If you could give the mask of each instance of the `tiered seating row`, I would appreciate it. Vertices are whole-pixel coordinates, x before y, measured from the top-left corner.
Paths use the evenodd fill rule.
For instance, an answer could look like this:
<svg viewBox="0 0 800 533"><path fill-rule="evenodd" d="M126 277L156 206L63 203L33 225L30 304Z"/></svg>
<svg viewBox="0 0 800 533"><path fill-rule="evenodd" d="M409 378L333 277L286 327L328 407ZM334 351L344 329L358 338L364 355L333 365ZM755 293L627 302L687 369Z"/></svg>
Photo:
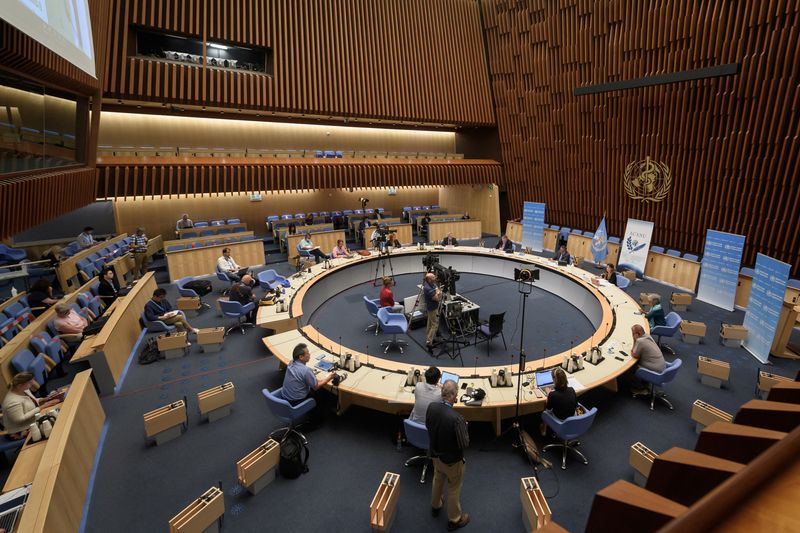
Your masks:
<svg viewBox="0 0 800 533"><path fill-rule="evenodd" d="M266 149L215 147L178 147L168 146L164 147L146 146L120 146L100 145L98 149L98 157L117 156L158 157L177 156L230 157L290 158L344 158L367 159L441 159L445 160L464 159L464 154L441 152L401 152L379 151L339 150L296 149Z"/></svg>

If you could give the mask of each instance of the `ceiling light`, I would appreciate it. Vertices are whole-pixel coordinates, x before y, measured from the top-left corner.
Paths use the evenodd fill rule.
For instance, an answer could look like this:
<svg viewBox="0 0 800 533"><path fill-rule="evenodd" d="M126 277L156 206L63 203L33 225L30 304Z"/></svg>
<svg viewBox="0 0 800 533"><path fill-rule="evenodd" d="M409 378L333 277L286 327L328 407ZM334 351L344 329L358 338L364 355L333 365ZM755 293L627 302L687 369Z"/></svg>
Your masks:
<svg viewBox="0 0 800 533"><path fill-rule="evenodd" d="M214 43L209 43L209 45L210 47L222 50L227 50L228 48L228 46L218 44Z"/></svg>

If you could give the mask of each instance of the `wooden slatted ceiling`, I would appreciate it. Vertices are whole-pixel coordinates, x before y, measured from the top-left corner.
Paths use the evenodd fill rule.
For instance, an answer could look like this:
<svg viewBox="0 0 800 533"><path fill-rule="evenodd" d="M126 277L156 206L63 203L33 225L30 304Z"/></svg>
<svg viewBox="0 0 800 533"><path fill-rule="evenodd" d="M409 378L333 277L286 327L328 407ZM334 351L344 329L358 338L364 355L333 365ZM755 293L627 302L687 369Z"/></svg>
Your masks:
<svg viewBox="0 0 800 533"><path fill-rule="evenodd" d="M114 98L253 109L303 114L372 118L388 120L469 125L489 125L494 123L487 67L484 54L477 0L324 0L120 0L114 5L110 65L105 82L106 96ZM272 48L274 53L274 76L135 58L128 35L131 25L179 33L210 41Z"/></svg>
<svg viewBox="0 0 800 533"><path fill-rule="evenodd" d="M575 0L532 0L528 2L485 0L482 4L499 133L512 216L520 216L523 200L547 202L547 222L593 231L605 211L610 235L621 235L628 217L655 221L655 244L701 254L706 228L747 235L744 263L753 265L757 250L793 264L793 277L800 276L800 234L796 230L800 206L800 3L788 1L730 2L725 0L580 2ZM572 96L575 87L729 63L741 63L741 75L583 97ZM673 186L667 201L657 204L630 200L623 191L623 174L627 163L649 155L667 164L673 172Z"/></svg>
<svg viewBox="0 0 800 533"><path fill-rule="evenodd" d="M43 223L94 201L96 197L96 177L94 168L81 168L56 171L13 179L7 178L0 181L0 238L7 238L25 229Z"/></svg>
<svg viewBox="0 0 800 533"><path fill-rule="evenodd" d="M200 162L189 164L98 164L97 197L101 198L182 196L204 194L340 188L436 186L495 183L502 177L500 163L488 160L464 160L435 163L354 163L295 160L291 162L269 164Z"/></svg>

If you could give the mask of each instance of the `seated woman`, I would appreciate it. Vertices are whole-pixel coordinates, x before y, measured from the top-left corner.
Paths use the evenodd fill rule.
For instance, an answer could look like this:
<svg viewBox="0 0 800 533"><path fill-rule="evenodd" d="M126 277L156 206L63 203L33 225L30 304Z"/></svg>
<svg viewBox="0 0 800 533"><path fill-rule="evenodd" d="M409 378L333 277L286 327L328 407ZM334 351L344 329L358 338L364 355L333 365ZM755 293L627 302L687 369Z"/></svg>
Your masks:
<svg viewBox="0 0 800 533"><path fill-rule="evenodd" d="M617 275L614 264L608 263L606 267L605 271L602 277L611 284L616 285L617 281Z"/></svg>
<svg viewBox="0 0 800 533"><path fill-rule="evenodd" d="M315 246L312 241L309 232L304 232L304 238L297 244L297 250L306 252L315 258L316 264L323 260L327 259L327 255L320 251L319 247Z"/></svg>
<svg viewBox="0 0 800 533"><path fill-rule="evenodd" d="M661 304L661 300L659 295L653 294L650 298L651 309L645 315L649 321L651 329L656 326L661 326L666 325L665 314Z"/></svg>
<svg viewBox="0 0 800 533"><path fill-rule="evenodd" d="M32 314L36 317L40 315L52 305L56 304L59 301L53 297L53 290L50 281L44 278L39 278L32 286L28 294L28 304L31 309Z"/></svg>
<svg viewBox="0 0 800 533"><path fill-rule="evenodd" d="M106 308L119 297L120 288L115 278L113 269L108 268L101 271L99 278L100 280L98 290L98 294Z"/></svg>
<svg viewBox="0 0 800 533"><path fill-rule="evenodd" d="M389 233L386 245L388 247L394 248L398 248L402 247L402 245L398 239L396 233Z"/></svg>
<svg viewBox="0 0 800 533"><path fill-rule="evenodd" d="M349 258L353 257L353 255L346 246L343 240L339 238L336 245L333 249L331 255L332 259L341 258Z"/></svg>
<svg viewBox="0 0 800 533"><path fill-rule="evenodd" d="M513 252L513 242L509 239L508 239L507 235L503 234L498 242L495 247L495 248L503 251L509 253Z"/></svg>
<svg viewBox="0 0 800 533"><path fill-rule="evenodd" d="M383 286L380 292L380 300L379 305L381 308L388 307L392 313L404 313L404 305L396 304L393 296L392 287L396 284L391 276L386 276L382 278Z"/></svg>
<svg viewBox="0 0 800 533"><path fill-rule="evenodd" d="M554 383L554 389L548 394L545 409L551 410L552 414L556 417L562 420L575 415L578 404L576 393L574 389L568 386L568 382L566 373L562 368L558 367L552 370L552 374ZM539 428L543 436L546 434L546 425L543 421Z"/></svg>
<svg viewBox="0 0 800 533"><path fill-rule="evenodd" d="M33 384L33 374L24 371L13 376L10 388L2 402L3 423L9 439L15 440L24 437L29 427L35 420L36 415L46 408L56 405L60 402L60 395L50 399L37 399L28 392Z"/></svg>

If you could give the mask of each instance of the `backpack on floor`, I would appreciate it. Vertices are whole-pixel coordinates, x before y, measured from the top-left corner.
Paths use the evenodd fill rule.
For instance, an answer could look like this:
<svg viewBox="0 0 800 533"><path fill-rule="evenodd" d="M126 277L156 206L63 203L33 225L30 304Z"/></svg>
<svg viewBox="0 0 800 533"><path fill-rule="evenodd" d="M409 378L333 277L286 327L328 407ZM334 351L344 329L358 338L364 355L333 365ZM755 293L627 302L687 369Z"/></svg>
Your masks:
<svg viewBox="0 0 800 533"><path fill-rule="evenodd" d="M194 280L187 282L184 286L185 288L190 289L194 291L201 297L211 293L213 289L211 281L207 280Z"/></svg>
<svg viewBox="0 0 800 533"><path fill-rule="evenodd" d="M146 342L139 355L138 360L139 364L145 365L153 363L163 358L162 354L159 352L157 344L157 337L150 337Z"/></svg>
<svg viewBox="0 0 800 533"><path fill-rule="evenodd" d="M280 444L279 472L281 476L287 479L297 479L301 474L309 472L307 464L309 454L309 450L302 437L294 431L289 431Z"/></svg>

